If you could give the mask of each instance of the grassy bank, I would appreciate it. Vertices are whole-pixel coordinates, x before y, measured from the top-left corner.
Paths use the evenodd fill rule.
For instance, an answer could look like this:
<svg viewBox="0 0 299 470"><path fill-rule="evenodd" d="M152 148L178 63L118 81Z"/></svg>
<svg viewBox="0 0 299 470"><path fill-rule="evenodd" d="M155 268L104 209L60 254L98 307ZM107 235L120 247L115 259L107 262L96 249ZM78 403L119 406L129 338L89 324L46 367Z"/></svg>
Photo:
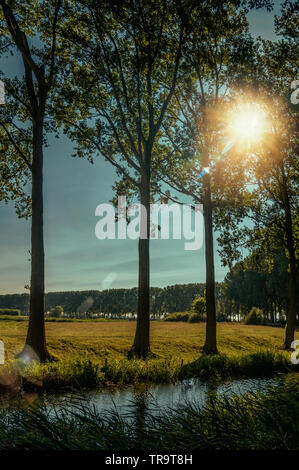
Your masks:
<svg viewBox="0 0 299 470"><path fill-rule="evenodd" d="M63 408L52 413L44 406L10 412L8 426L6 411L0 411L0 450L51 450L83 449L94 450L128 450L133 449L150 451L157 450L174 450L178 451L189 450L266 450L299 449L299 383L291 381L281 386L269 390L265 393L249 394L243 396L221 397L211 394L203 408L193 405L189 405L176 410L160 410L158 415L152 415L147 411L142 402L137 401L132 409L131 421L125 420L115 412L103 414L83 403L76 402L76 407L72 409Z"/></svg>
<svg viewBox="0 0 299 470"><path fill-rule="evenodd" d="M145 383L171 383L191 377L218 380L234 377L262 377L291 371L290 353L279 350L283 337L283 330L267 326L249 326L231 323L218 325L219 348L220 354L210 357L201 354L200 347L204 342L205 324L171 323L156 321L151 324L152 347L155 357L147 360L127 360L126 355L134 336L135 322L127 321L98 322L86 321L82 323L72 322L55 322L46 324L46 330L49 350L59 360L45 365L27 366L14 362L12 373L0 367L0 383L12 384L10 388L17 389L20 385L20 374L23 378L23 387L28 390L60 390L71 387L76 389ZM26 322L1 321L1 338L5 343L7 366L12 361L14 354L21 350L26 335Z"/></svg>
<svg viewBox="0 0 299 470"><path fill-rule="evenodd" d="M77 358L43 364L25 366L20 363L13 363L12 367L7 367L7 374L9 378L6 382L17 383L17 387L30 391L42 392L43 391L60 392L71 388L79 390L129 385L150 384L169 384L186 379L195 378L217 381L233 378L252 377L269 377L279 373L287 373L299 370L299 366L293 366L285 355L268 351L264 351L248 354L232 355L200 356L196 361L185 364L181 361L175 360L156 359L141 360L115 359L107 360L103 365L86 360ZM22 375L22 382L18 379Z"/></svg>

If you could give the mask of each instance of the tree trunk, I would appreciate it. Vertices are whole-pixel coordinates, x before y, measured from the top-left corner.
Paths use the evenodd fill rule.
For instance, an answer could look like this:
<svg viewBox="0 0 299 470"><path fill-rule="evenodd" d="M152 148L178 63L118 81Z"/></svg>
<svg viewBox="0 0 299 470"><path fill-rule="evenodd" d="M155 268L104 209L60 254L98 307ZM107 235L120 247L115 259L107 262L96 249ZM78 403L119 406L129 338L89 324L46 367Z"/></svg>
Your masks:
<svg viewBox="0 0 299 470"><path fill-rule="evenodd" d="M150 254L149 250L150 246L150 173L149 168L145 168L142 174L141 179L140 200L146 212L144 216L141 210L140 237L138 247L139 260L138 283L138 296L137 319L137 326L133 345L128 355L130 357L134 356L146 358L150 352Z"/></svg>
<svg viewBox="0 0 299 470"><path fill-rule="evenodd" d="M210 177L207 173L203 178L204 190L203 204L205 233L205 249L206 271L206 307L207 311L206 330L206 337L203 352L207 354L217 354L216 327L216 317L215 294L215 278L214 261L213 238L212 211L212 207L210 183Z"/></svg>
<svg viewBox="0 0 299 470"><path fill-rule="evenodd" d="M272 301L270 304L270 320L272 324L276 321L275 320L274 307Z"/></svg>
<svg viewBox="0 0 299 470"><path fill-rule="evenodd" d="M25 345L24 349L20 356L25 355L43 362L49 358L46 347L44 313L44 249L43 226L43 123L42 120L34 124L33 135L32 185L32 216L31 239L31 273L30 296L30 308L29 323Z"/></svg>
<svg viewBox="0 0 299 470"><path fill-rule="evenodd" d="M295 252L294 245L293 232L291 212L289 200L286 188L285 189L285 208L286 226L287 244L289 256L290 272L290 285L289 304L285 337L284 348L290 350L291 344L294 340L294 336L296 325L296 280L297 274Z"/></svg>

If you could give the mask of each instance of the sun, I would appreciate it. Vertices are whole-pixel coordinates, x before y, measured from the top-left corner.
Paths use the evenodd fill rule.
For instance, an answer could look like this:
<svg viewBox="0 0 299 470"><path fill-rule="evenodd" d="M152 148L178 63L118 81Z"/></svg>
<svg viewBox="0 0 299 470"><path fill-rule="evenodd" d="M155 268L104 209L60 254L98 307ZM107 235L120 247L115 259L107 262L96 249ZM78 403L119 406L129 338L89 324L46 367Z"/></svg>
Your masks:
<svg viewBox="0 0 299 470"><path fill-rule="evenodd" d="M233 136L236 140L256 142L260 140L262 137L265 125L263 113L259 110L255 109L249 109L237 111L233 114L231 122L231 127Z"/></svg>
<svg viewBox="0 0 299 470"><path fill-rule="evenodd" d="M256 102L242 102L231 108L228 117L228 128L231 139L234 143L247 146L253 144L259 143L263 139L264 139L267 133L267 128L269 124L263 104Z"/></svg>
<svg viewBox="0 0 299 470"><path fill-rule="evenodd" d="M259 130L258 115L253 112L244 112L239 114L235 117L234 128L237 135L238 136L243 139L250 139L256 136Z"/></svg>

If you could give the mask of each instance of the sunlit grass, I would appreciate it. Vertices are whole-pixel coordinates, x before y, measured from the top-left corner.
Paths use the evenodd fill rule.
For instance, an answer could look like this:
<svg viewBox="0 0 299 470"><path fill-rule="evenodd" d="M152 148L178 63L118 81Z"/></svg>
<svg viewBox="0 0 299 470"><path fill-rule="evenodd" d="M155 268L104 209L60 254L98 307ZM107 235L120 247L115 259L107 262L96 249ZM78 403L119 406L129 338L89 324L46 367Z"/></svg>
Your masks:
<svg viewBox="0 0 299 470"><path fill-rule="evenodd" d="M101 362L104 358L115 359L120 359L125 357L133 342L136 325L135 321L108 321L102 322L86 321L81 323L75 322L46 322L46 329L47 341L50 352L59 359L73 358L77 353L81 358L89 359L95 362ZM189 362L198 358L205 339L205 323L198 323L153 321L151 325L151 344L152 350L158 357L167 359L178 358ZM227 355L243 352L254 352L258 349L278 351L283 343L284 335L284 329L270 326L245 325L236 323L219 323L217 327L218 339L218 348L220 352ZM6 359L10 359L23 348L27 329L27 322L9 321L0 321L0 339L5 342ZM299 339L299 333L296 331L296 338Z"/></svg>
<svg viewBox="0 0 299 470"><path fill-rule="evenodd" d="M173 383L184 378L197 377L208 379L225 379L231 377L242 377L267 376L280 372L287 372L291 369L290 354L280 349L283 339L284 329L271 327L225 323L218 324L219 355L210 357L201 354L200 348L203 344L205 333L205 323L191 324L180 322L168 322L158 321L152 322L151 331L152 350L155 356L145 361L139 360L127 360L126 354L132 344L136 323L129 321L96 322L88 321L83 323L70 322L46 323L47 339L49 350L58 360L52 363L30 366L21 372L24 376L24 387L28 389L60 390L69 387L78 389L103 387L109 385L122 385L144 383ZM15 354L21 350L26 334L26 322L1 321L1 338L5 342L6 362L13 359Z"/></svg>

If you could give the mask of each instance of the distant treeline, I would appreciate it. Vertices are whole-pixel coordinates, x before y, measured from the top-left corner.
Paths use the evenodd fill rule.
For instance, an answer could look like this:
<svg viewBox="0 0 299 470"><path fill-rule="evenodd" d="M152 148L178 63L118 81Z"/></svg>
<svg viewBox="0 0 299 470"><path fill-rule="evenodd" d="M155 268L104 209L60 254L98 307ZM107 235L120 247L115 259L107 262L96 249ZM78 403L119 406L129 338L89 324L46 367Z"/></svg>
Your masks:
<svg viewBox="0 0 299 470"><path fill-rule="evenodd" d="M233 269L226 276L222 283L216 283L216 308L217 316L222 315L231 318L244 318L250 311L253 306L262 309L267 319L273 322L278 318L288 314L289 294L289 278L286 269L276 269L277 266L282 267L282 262L275 264L271 274L265 270L260 272L245 264L250 258L246 258L245 262L237 263ZM45 300L47 312L60 305L66 315L72 314L99 313L118 315L137 312L138 288L112 289L101 291L96 290L53 292L47 293ZM151 303L151 314L160 315L164 313L183 312L190 310L193 300L199 296L204 296L205 284L201 283L194 283L190 284L178 284L162 288L152 287L150 291ZM11 294L9 295L0 295L0 309L19 309L23 315L27 315L29 310L29 294Z"/></svg>
<svg viewBox="0 0 299 470"><path fill-rule="evenodd" d="M128 313L129 312L136 313L138 292L137 288L129 289L112 289L101 291L94 290L80 291L50 292L45 295L46 311L58 305L62 306L65 313L80 312L99 312L116 314ZM168 286L164 288L151 287L151 312L154 314L160 314L166 312L186 311L190 308L191 304L195 297L204 295L205 284L183 284ZM8 295L0 295L0 308L7 308L20 309L22 314L28 314L29 308L29 294L10 294ZM219 292L219 285L216 286L216 297Z"/></svg>

